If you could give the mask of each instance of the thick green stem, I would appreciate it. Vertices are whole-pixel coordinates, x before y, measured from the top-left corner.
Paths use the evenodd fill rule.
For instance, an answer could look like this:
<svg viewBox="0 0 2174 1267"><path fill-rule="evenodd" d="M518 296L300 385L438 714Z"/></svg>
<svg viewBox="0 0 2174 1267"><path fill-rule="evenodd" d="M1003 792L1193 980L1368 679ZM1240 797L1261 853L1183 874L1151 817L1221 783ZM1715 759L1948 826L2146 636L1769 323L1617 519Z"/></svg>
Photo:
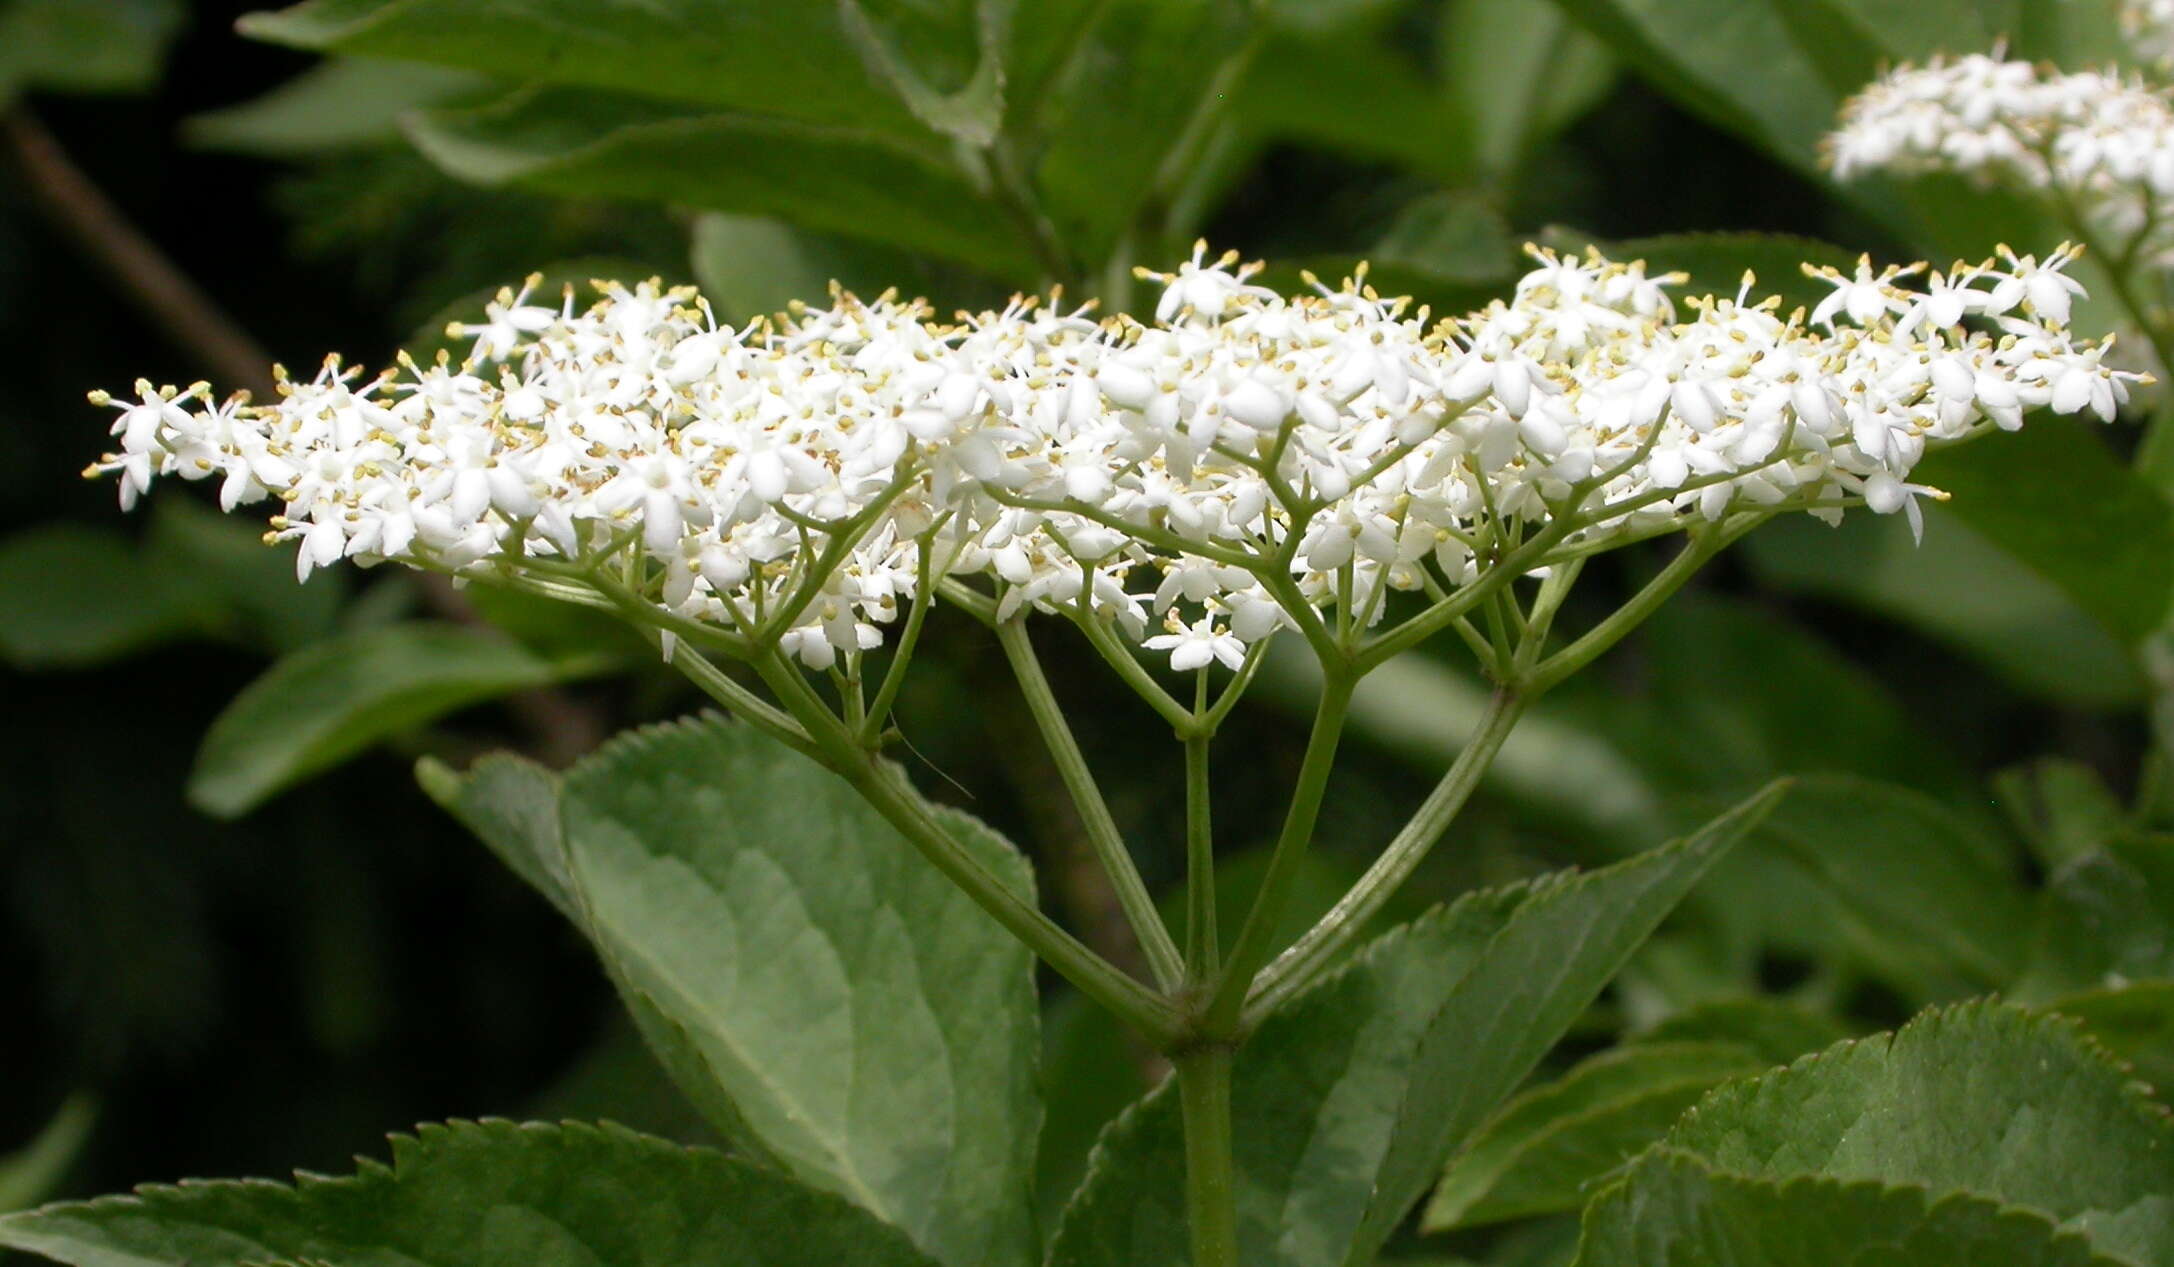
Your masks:
<svg viewBox="0 0 2174 1267"><path fill-rule="evenodd" d="M1529 697L1508 688L1496 689L1471 738L1423 804L1363 876L1319 922L1263 972L1245 1011L1248 1028L1311 983L1349 947L1389 899L1410 877L1465 804L1529 702Z"/></svg>
<svg viewBox="0 0 2174 1267"><path fill-rule="evenodd" d="M1311 842L1356 680L1342 664L1324 664L1324 677L1314 723L1286 817L1258 893L1225 962L1214 992L1200 1018L1210 1038L1236 1026L1254 975L1274 953L1273 936L1291 896L1301 864Z"/></svg>
<svg viewBox="0 0 2174 1267"><path fill-rule="evenodd" d="M1186 1156L1186 1190L1192 1249L1192 1267L1238 1267L1233 1139L1231 1125L1231 1048L1212 1044L1183 1053L1174 1060L1182 1109Z"/></svg>
<svg viewBox="0 0 2174 1267"><path fill-rule="evenodd" d="M995 629L1027 704L1080 818L1088 839L1158 983L1166 990L1174 987L1184 978L1185 964L1146 887L1035 654L1023 620L1016 618L999 623Z"/></svg>

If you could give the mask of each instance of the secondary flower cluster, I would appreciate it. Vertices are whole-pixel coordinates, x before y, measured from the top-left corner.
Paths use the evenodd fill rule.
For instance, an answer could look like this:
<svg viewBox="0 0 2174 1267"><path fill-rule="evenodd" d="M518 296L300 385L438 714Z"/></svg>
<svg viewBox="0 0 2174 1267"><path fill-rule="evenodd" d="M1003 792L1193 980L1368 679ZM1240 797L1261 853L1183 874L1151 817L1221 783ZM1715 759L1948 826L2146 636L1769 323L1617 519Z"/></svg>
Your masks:
<svg viewBox="0 0 2174 1267"><path fill-rule="evenodd" d="M2121 17L2122 25L2137 58L2161 70L2174 68L2174 0L2132 0L2123 6Z"/></svg>
<svg viewBox="0 0 2174 1267"><path fill-rule="evenodd" d="M2168 224L2169 199L2174 199L2174 100L2160 87L2111 71L2062 72L1996 56L1972 55L1893 69L1843 106L1837 129L1826 139L1827 154L1838 179L1882 170L1900 173L1951 172L2012 187L2056 191L2123 244L2137 238L2140 255L2164 263L2174 259L2174 227ZM2167 28L2148 13L2138 19L2160 39Z"/></svg>
<svg viewBox="0 0 2174 1267"><path fill-rule="evenodd" d="M922 303L845 295L740 329L718 326L693 290L609 284L586 310L502 292L464 362L412 363L365 380L335 359L264 406L138 383L138 401L116 400L119 448L90 469L118 474L124 507L161 475L220 480L223 507L277 497L270 539L297 542L300 574L345 557L468 573L604 578L663 610L765 646L772 638L815 669L877 645L904 602L939 577L982 578L1006 615L1028 606L1106 620L1182 668L1239 663L1248 647L1305 614L1372 622L1390 589L1454 590L1521 541L1552 533L1543 564L1749 508L1917 512L1909 472L1927 447L2042 407L2112 416L2130 377L2100 364L2104 348L2064 331L2067 251L1931 274L1923 291L1901 287L1918 269L1830 273L1834 294L1808 317L1739 296L1689 300L1686 320L1644 266L1541 253L1510 299L1437 327L1355 282L1290 299L1253 283L1254 270L1196 254L1165 282L1154 321L1097 320L1034 300L940 324Z"/></svg>

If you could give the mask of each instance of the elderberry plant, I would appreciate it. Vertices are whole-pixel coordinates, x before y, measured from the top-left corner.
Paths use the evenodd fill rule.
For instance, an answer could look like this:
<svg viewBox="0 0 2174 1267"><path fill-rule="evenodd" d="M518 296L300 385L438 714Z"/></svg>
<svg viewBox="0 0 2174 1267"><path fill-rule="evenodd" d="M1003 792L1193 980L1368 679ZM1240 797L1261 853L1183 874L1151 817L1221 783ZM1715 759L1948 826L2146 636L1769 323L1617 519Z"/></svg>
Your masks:
<svg viewBox="0 0 2174 1267"><path fill-rule="evenodd" d="M1775 800L1771 789L1679 844L1586 877L1478 895L1353 957L1358 937L1443 836L1523 712L1638 626L1723 547L1777 515L1901 514L1920 532L1921 457L2047 410L2111 419L2141 378L2068 328L2073 247L1949 268L1813 269L1832 291L1808 313L1752 293L1671 298L1683 275L1540 250L1511 297L1442 323L1353 279L1289 298L1205 247L1165 275L1152 320L1096 316L1054 294L943 322L923 302L846 294L741 326L722 323L694 289L598 282L593 302L508 289L461 336L472 350L366 377L335 358L267 403L139 383L112 426L119 446L90 467L132 505L162 477L217 481L224 509L277 502L266 540L294 547L297 570L387 561L583 605L624 619L735 720L627 749L823 767L918 853L924 890L936 873L1175 1066L1175 1089L1117 1125L1051 1248L1054 1262L1326 1263L1367 1258L1425 1192L1456 1135L1510 1091L1668 908ZM814 970L750 908L727 962L709 962L618 916L627 894L586 871L601 812L583 798L684 801L644 809L727 834L782 810L704 796L667 762L614 789L608 761L550 796L550 775L495 769L429 777L493 843L532 831L524 868L598 941L649 1036L763 1169L640 1178L639 1141L611 1133L556 1135L550 1145L617 1185L651 1252L704 1255L699 1219L866 1262L1014 1262L1034 1248L1001 1200L966 1209L915 1177L1008 1164L971 1151L954 1125L948 1155L845 1161L825 1151L824 1108L773 1100L732 1066L745 1051L705 1035L684 974ZM993 630L1140 949L1148 975L1137 979L1042 914L984 828L926 801L885 753L899 737L893 711L935 603L952 605ZM1354 690L1369 673L1438 634L1465 642L1494 691L1479 725L1423 804L1323 918L1287 946L1275 934L1314 836ZM1185 783L1186 899L1178 928L1160 915L1032 646L1036 615L1070 623L1169 728ZM1314 723L1266 875L1234 938L1218 930L1213 768L1223 726L1277 640L1301 646L1320 670ZM1274 1128L1276 1078L1310 1057L1279 1024L1334 1032L1338 999L1368 987L1407 992L1411 1023L1357 1036L1411 1055L1403 1081L1328 1093L1385 1097L1394 1111L1312 1138L1338 1157L1312 1161ZM156 1259L237 1234L246 1192L211 1210L185 1190L147 1193L144 1219L110 1206L24 1216L9 1242L85 1264ZM344 1261L342 1243L402 1189L488 1157L513 1127L428 1133L321 1213L302 1206L257 1241L267 1259ZM1582 629L1556 628L1587 561L1629 543L1680 534L1684 544L1630 599ZM550 1206L561 1234L601 1219L483 1168L454 1201ZM896 1034L795 1036L815 1063L838 1058L823 1043L920 1043L904 1017ZM699 868L643 878L664 913ZM904 926L884 954L910 958L942 929ZM476 1244L508 1247L530 1232L486 1220ZM838 1150L861 1149L872 1110L855 1110ZM1646 1261L1609 1249L1606 1228L1587 1237L1594 1262ZM541 780L543 805L507 801L509 786ZM1184 1196L1126 1187L1161 1174ZM676 1206L707 1190L722 1208Z"/></svg>

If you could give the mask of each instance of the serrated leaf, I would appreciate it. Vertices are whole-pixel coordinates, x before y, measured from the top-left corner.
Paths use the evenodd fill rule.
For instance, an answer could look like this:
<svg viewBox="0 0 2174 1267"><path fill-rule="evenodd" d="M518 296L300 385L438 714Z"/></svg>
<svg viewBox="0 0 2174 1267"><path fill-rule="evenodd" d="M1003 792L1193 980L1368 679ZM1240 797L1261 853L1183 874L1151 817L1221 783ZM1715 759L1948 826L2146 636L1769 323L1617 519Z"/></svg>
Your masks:
<svg viewBox="0 0 2174 1267"><path fill-rule="evenodd" d="M895 136L927 136L900 98L869 74L834 3L743 4L724 0L677 0L600 4L592 0L312 0L286 9L250 15L240 23L244 35L319 51L375 56L478 70L522 82L544 82L630 92L724 109L763 112L812 123L871 129Z"/></svg>
<svg viewBox="0 0 2174 1267"><path fill-rule="evenodd" d="M1586 1210L1576 1267L1805 1267L1871 1264L1923 1267L2123 1267L2119 1260L2096 1255L2083 1237L2059 1231L2049 1219L1966 1194L1933 1195L1920 1188L1804 1177L1777 1183L1724 1173L1687 1154L1659 1148L1639 1159L1625 1179L1600 1194Z"/></svg>
<svg viewBox="0 0 2174 1267"><path fill-rule="evenodd" d="M1802 1175L1918 1186L1934 1193L1962 1192L2041 1213L2086 1237L2100 1252L2145 1264L2174 1257L2174 1120L2068 1023L2003 1004L1970 1003L1923 1014L1892 1035L1847 1042L1781 1070L1721 1087L1678 1122L1664 1143L1735 1175L1777 1181Z"/></svg>
<svg viewBox="0 0 2174 1267"><path fill-rule="evenodd" d="M1752 534L1736 548L1766 587L1832 599L1891 618L1964 654L2019 689L2061 703L2097 709L2131 703L2142 694L2145 684L2132 655L2119 641L2053 583L1992 544L1945 505L1927 510L1925 538L1918 543L1898 516L1851 515L1832 528L1806 516L1786 516Z"/></svg>
<svg viewBox="0 0 2174 1267"><path fill-rule="evenodd" d="M1913 788L1852 776L1824 775L1805 777L1796 793L1760 828L1762 841L1778 848L1835 896L1852 940L1871 963L1937 993L1960 981L1998 987L2012 980L2028 956L2031 907L2008 846L1976 823Z"/></svg>
<svg viewBox="0 0 2174 1267"><path fill-rule="evenodd" d="M408 119L408 134L425 156L457 178L489 186L515 186L549 193L677 203L709 210L776 216L793 224L945 256L1007 279L1031 279L1038 274L1031 246L962 173L942 144L903 142L868 131L764 116L728 114L631 95L546 88L521 90L492 104L468 110L431 112Z"/></svg>
<svg viewBox="0 0 2174 1267"><path fill-rule="evenodd" d="M0 1219L0 1244L81 1267L240 1267L275 1262L371 1267L421 1263L445 1267L495 1267L516 1262L533 1267L682 1267L689 1264L732 1264L736 1267L926 1267L930 1262L899 1233L838 1198L712 1150L684 1147L612 1126L522 1124L486 1121L429 1126L393 1139L391 1165L366 1160L348 1177L298 1176L293 1186L265 1181L205 1181L141 1188L132 1196L50 1206Z"/></svg>
<svg viewBox="0 0 2174 1267"><path fill-rule="evenodd" d="M278 792L389 737L468 706L515 691L549 684L589 667L579 663L546 661L507 639L441 622L411 622L374 627L316 643L285 657L242 690L213 723L200 746L186 792L192 805L217 817L238 817Z"/></svg>
<svg viewBox="0 0 2174 1267"><path fill-rule="evenodd" d="M1423 1214L1422 1231L1435 1232L1581 1208L1589 1185L1658 1139L1686 1108L1727 1077L1758 1072L1766 1063L1747 1048L1725 1043L1645 1043L1608 1050L1582 1062L1557 1079L1532 1087L1509 1102L1455 1155Z"/></svg>
<svg viewBox="0 0 2174 1267"><path fill-rule="evenodd" d="M834 776L754 731L712 719L630 732L565 774L556 808L557 845L541 794L548 776L534 767L495 760L462 780L425 766L424 785L548 895L574 908L649 1038L695 1100L736 1143L880 1215L947 1263L1020 1263L1031 1254L1033 1154L1040 1113L1034 1078L1037 1019L1031 956ZM938 811L964 844L1026 894L1032 883L1023 859L1001 838L964 814Z"/></svg>
<svg viewBox="0 0 2174 1267"><path fill-rule="evenodd" d="M1682 841L1591 874L1559 873L1526 886L1483 891L1381 937L1346 966L1265 1019L1235 1061L1232 1090L1241 1260L1253 1267L1367 1260L1434 1178L1449 1152L1507 1095L1563 1033L1640 940L1779 795L1777 786ZM1132 1108L1106 1131L1051 1246L1051 1267L1162 1267L1187 1262L1182 1196L1184 1159L1176 1099L1166 1086Z"/></svg>
<svg viewBox="0 0 2174 1267"><path fill-rule="evenodd" d="M2080 1021L2092 1038L2131 1066L2136 1076L2150 1084L2163 1103L2174 1096L2174 981L2161 980L2132 983L2084 991L2050 1001L2043 1008Z"/></svg>

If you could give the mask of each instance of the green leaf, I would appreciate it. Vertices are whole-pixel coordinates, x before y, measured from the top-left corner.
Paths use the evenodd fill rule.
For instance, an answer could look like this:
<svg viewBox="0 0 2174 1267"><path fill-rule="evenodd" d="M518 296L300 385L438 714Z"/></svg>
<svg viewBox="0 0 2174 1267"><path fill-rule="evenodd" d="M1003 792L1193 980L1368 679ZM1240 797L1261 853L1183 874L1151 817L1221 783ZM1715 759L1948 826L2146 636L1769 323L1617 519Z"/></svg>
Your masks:
<svg viewBox="0 0 2174 1267"><path fill-rule="evenodd" d="M929 135L894 91L871 75L846 28L841 6L831 3L746 4L723 0L667 0L599 5L592 0L311 0L284 10L251 15L240 22L244 35L309 49L431 63L480 71L512 79L624 91L718 108L783 115L811 124L866 128L905 138Z"/></svg>
<svg viewBox="0 0 2174 1267"><path fill-rule="evenodd" d="M1638 757L1652 779L1668 787L1732 796L1775 771L1824 770L1897 778L1932 787L1969 786L1954 757L1902 705L1889 687L1802 623L1792 622L1746 599L1694 591L1674 598L1639 632L1651 707L1626 719L1629 732L1618 745Z"/></svg>
<svg viewBox="0 0 2174 1267"><path fill-rule="evenodd" d="M2068 1022L2003 1004L1976 1002L1922 1014L1893 1035L1847 1042L1782 1070L1723 1086L1682 1119L1664 1142L1733 1174L1779 1181L1802 1175L1914 1185L1936 1193L1963 1192L2039 1212L2086 1236L2100 1252L2155 1264L2174 1254L2174 1121Z"/></svg>
<svg viewBox="0 0 2174 1267"><path fill-rule="evenodd" d="M314 644L279 661L237 695L204 736L186 792L192 805L219 818L239 817L275 794L387 738L473 704L571 676L588 666L548 661L503 638L444 623L412 622L375 627Z"/></svg>
<svg viewBox="0 0 2174 1267"><path fill-rule="evenodd" d="M1641 1158L1622 1181L1601 1193L1586 1210L1577 1267L1813 1267L1884 1264L1937 1267L2123 1267L2117 1260L2093 1254L2088 1240L2056 1229L2050 1219L1959 1192L1936 1197L1918 1188L1812 1178L1766 1181L1721 1172L1690 1155L1660 1148Z"/></svg>
<svg viewBox="0 0 2174 1267"><path fill-rule="evenodd" d="M1154 194L1170 195L1183 175L1185 143L1201 140L1194 124L1203 110L1214 111L1233 88L1249 54L1252 20L1243 0L1110 0L1103 14L1070 57L1064 73L1053 79L1035 120L1042 147L1033 178L1063 239L1085 262L1098 263L1110 253Z"/></svg>
<svg viewBox="0 0 2174 1267"><path fill-rule="evenodd" d="M2080 992L2053 1000L2043 1008L2080 1021L2093 1039L2131 1065L2136 1075L2150 1084L2164 1101L2174 1090L2174 981L2161 980L2132 983Z"/></svg>
<svg viewBox="0 0 2174 1267"><path fill-rule="evenodd" d="M195 608L171 575L147 564L124 536L113 530L58 523L22 531L0 540L0 657L19 669L78 667L100 664L193 631Z"/></svg>
<svg viewBox="0 0 2174 1267"><path fill-rule="evenodd" d="M2117 985L2139 979L2174 979L2174 835L2127 835L2055 872L2042 897L2038 936L2028 974L2015 986L2018 997L2036 1002L2058 994Z"/></svg>
<svg viewBox="0 0 2174 1267"><path fill-rule="evenodd" d="M428 158L455 177L487 186L511 185L548 193L678 203L703 209L774 216L800 226L943 255L1007 279L1032 279L1037 269L1029 242L991 207L941 146L892 140L871 132L755 115L722 114L636 96L548 88L522 90L484 107L411 116L410 137Z"/></svg>
<svg viewBox="0 0 2174 1267"><path fill-rule="evenodd" d="M1392 270L1405 267L1453 282L1508 284L1520 270L1520 253L1501 214L1482 200L1469 195L1443 192L1422 197L1406 204L1391 227L1370 253L1373 264Z"/></svg>
<svg viewBox="0 0 2174 1267"><path fill-rule="evenodd" d="M0 9L0 97L12 97L25 91L46 90L73 93L134 93L152 88L163 70L166 50L183 25L188 10L179 0L14 0Z"/></svg>
<svg viewBox="0 0 2174 1267"><path fill-rule="evenodd" d="M814 232L768 217L706 212L694 221L691 263L696 281L721 320L740 322L783 311L792 301L822 302L832 281L865 297L896 287L906 294L929 298L941 311L1001 305L1003 297L996 284L933 265L925 258L903 250L836 235Z"/></svg>
<svg viewBox="0 0 2174 1267"><path fill-rule="evenodd" d="M1743 998L1716 1000L1688 1008L1639 1035L1636 1041L1663 1044L1695 1042L1724 1043L1749 1049L1768 1064L1781 1064L1845 1039L1852 1032L1833 1016L1770 996L1748 996Z"/></svg>
<svg viewBox="0 0 2174 1267"><path fill-rule="evenodd" d="M903 1236L834 1196L810 1190L791 1179L706 1149L683 1147L613 1126L521 1124L491 1120L424 1126L412 1137L393 1137L391 1165L365 1160L351 1177L298 1176L293 1186L265 1181L215 1181L139 1188L136 1195L60 1205L0 1218L0 1244L80 1267L235 1267L272 1262L371 1265L430 1263L437 1267L600 1267L683 1267L688 1264L730 1264L748 1267L926 1267L930 1263Z"/></svg>
<svg viewBox="0 0 2174 1267"><path fill-rule="evenodd" d="M1748 140L1803 171L1817 172L1817 141L1830 125L1840 98L1826 68L1799 45L1785 12L1790 5L1774 0L1557 0L1559 7L1617 56L1691 111Z"/></svg>
<svg viewBox="0 0 2174 1267"><path fill-rule="evenodd" d="M2055 871L2104 848L2130 833L2129 815L2096 770L2080 761L2049 755L2002 771L1993 778L1994 798L2018 833L2029 843L2040 865Z"/></svg>
<svg viewBox="0 0 2174 1267"><path fill-rule="evenodd" d="M2031 907L2008 846L1974 822L1914 789L1847 775L1805 777L1796 792L1759 830L1762 843L1776 847L1836 897L1852 941L1873 964L1939 994L1956 980L1994 988L2010 983L2028 956Z"/></svg>
<svg viewBox="0 0 2174 1267"><path fill-rule="evenodd" d="M1644 1043L1613 1049L1585 1060L1558 1079L1527 1090L1508 1103L1452 1159L1423 1216L1422 1231L1433 1232L1581 1208L1589 1185L1658 1139L1687 1107L1727 1077L1759 1072L1766 1063L1746 1048L1727 1043Z"/></svg>
<svg viewBox="0 0 2174 1267"><path fill-rule="evenodd" d="M1442 9L1439 64L1442 88L1466 124L1481 169L1499 178L1505 177L1606 94L1615 81L1616 67L1605 46L1559 14L1524 0L1453 0Z"/></svg>
<svg viewBox="0 0 2174 1267"><path fill-rule="evenodd" d="M2136 473L2116 459L2099 437L2099 423L2041 413L2032 416L2021 431L1929 454L1912 477L1952 493L1949 510L1983 536L2060 589L2116 636L2132 643L2166 624L2174 588L2174 508Z"/></svg>
<svg viewBox="0 0 2174 1267"><path fill-rule="evenodd" d="M206 632L276 653L296 650L330 634L339 623L350 586L342 569L317 569L303 584L296 584L291 548L267 548L261 525L221 514L193 498L169 495L158 498L152 507L143 556L148 567L167 577L185 578L184 595L195 609L198 625Z"/></svg>
<svg viewBox="0 0 2174 1267"><path fill-rule="evenodd" d="M968 146L985 147L994 142L1005 113L1004 60L1007 33L1015 0L960 0L932 5L923 0L840 0L838 10L846 34L859 52L870 74L889 86L923 124Z"/></svg>
<svg viewBox="0 0 2174 1267"><path fill-rule="evenodd" d="M738 1145L875 1212L947 1263L1019 1263L1031 1254L1033 1149L1040 1121L1034 1074L1037 1020L1030 956L832 774L754 731L713 719L636 731L615 740L565 775L557 812L562 840L554 857L539 771L492 762L456 786L426 768L424 783L547 894L574 908L647 1034L695 1100ZM1025 862L1000 837L961 813L938 811L960 840L1025 894L1032 888Z"/></svg>
<svg viewBox="0 0 2174 1267"><path fill-rule="evenodd" d="M2058 703L2103 709L2133 702L2144 692L2143 677L2124 645L2051 582L1990 543L1945 506L1929 510L1924 541L1915 542L1906 523L1896 516L1850 515L1832 529L1807 516L1788 516L1762 527L1737 547L1765 587L1829 598L1896 620L1960 652L2019 689Z"/></svg>
<svg viewBox="0 0 2174 1267"><path fill-rule="evenodd" d="M193 116L184 122L184 135L190 144L204 149L274 158L302 158L399 140L399 120L410 111L474 97L490 88L492 80L473 72L425 63L358 58L330 58L255 99Z"/></svg>
<svg viewBox="0 0 2174 1267"><path fill-rule="evenodd" d="M1937 54L1955 55L1984 51L2017 31L2026 0L1910 0L1906 4L1887 0L1813 0L1851 24L1891 59L1922 61Z"/></svg>
<svg viewBox="0 0 2174 1267"><path fill-rule="evenodd" d="M98 1115L97 1102L87 1094L79 1093L67 1099L34 1139L17 1151L0 1156L0 1215L28 1207L48 1197L58 1186L88 1140Z"/></svg>
<svg viewBox="0 0 2174 1267"><path fill-rule="evenodd" d="M1378 939L1346 966L1266 1019L1235 1062L1233 1094L1241 1259L1251 1267L1368 1260L1437 1174L1447 1157L1558 1040L1637 944L1780 795L1778 785L1678 843L1589 874L1560 873L1527 885L1476 893ZM1162 1267L1186 1262L1182 1145L1176 1100L1166 1086L1131 1109L1107 1130L1052 1245L1050 1267Z"/></svg>
<svg viewBox="0 0 2174 1267"><path fill-rule="evenodd" d="M1406 51L1376 30L1333 26L1326 29L1278 30L1266 36L1236 95L1232 113L1248 134L1261 140L1295 140L1340 153L1389 161L1449 185L1468 179L1472 163L1467 131L1440 87L1429 79Z"/></svg>
<svg viewBox="0 0 2174 1267"><path fill-rule="evenodd" d="M1146 1070L1160 1060L1110 1013L1074 991L1061 992L1043 1012L1042 1082L1047 1109L1036 1154L1037 1221L1046 1228L1055 1226L1069 1197L1081 1185L1095 1141L1109 1123L1149 1089Z"/></svg>

